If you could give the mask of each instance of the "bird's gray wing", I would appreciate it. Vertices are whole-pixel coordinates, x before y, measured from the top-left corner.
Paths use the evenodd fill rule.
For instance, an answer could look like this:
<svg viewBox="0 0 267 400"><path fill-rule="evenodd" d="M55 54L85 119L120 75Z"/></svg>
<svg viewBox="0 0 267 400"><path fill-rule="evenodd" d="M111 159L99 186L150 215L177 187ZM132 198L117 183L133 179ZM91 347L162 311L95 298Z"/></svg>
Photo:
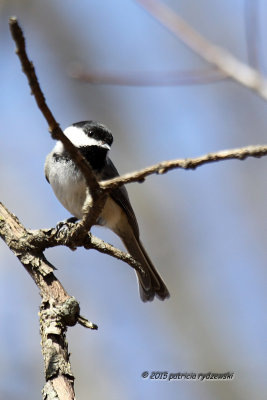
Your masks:
<svg viewBox="0 0 267 400"><path fill-rule="evenodd" d="M124 185L119 187L113 190L110 194L112 198L119 206L123 208L124 211L136 237L139 238L139 229L135 214L131 205L127 191ZM106 180L114 178L120 176L116 168L110 159L107 157L105 166L101 172L102 180Z"/></svg>

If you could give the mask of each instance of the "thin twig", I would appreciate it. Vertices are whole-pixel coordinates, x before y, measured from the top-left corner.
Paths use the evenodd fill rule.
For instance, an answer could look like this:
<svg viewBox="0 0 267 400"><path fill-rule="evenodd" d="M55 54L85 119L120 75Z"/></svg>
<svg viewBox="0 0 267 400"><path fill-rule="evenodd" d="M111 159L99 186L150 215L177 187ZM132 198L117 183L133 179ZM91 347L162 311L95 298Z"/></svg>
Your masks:
<svg viewBox="0 0 267 400"><path fill-rule="evenodd" d="M93 330L97 330L98 328L98 326L90 321L84 317L80 315L77 322L82 326L89 329Z"/></svg>
<svg viewBox="0 0 267 400"><path fill-rule="evenodd" d="M104 199L101 193L99 185L94 175L90 165L80 152L64 134L54 117L46 102L45 97L40 87L33 63L29 59L26 50L25 39L21 28L18 23L16 17L10 17L9 22L10 30L17 47L16 51L21 63L23 71L28 78L28 82L37 104L48 124L51 135L53 139L59 140L63 143L65 148L77 166L83 174L92 196L93 202L84 212L84 216L80 224L77 224L75 234L79 236L86 235L88 231L95 222L103 207L104 203Z"/></svg>
<svg viewBox="0 0 267 400"><path fill-rule="evenodd" d="M254 157L259 158L267 155L267 145L259 145L257 146L250 146L234 149L221 151L207 154L199 157L187 159L180 159L160 162L160 163L150 166L138 171L122 175L119 177L100 182L101 189L102 188L109 191L132 182L143 182L148 175L155 174L163 174L173 169L178 169L193 170L200 166L210 163L232 159L243 160L249 157Z"/></svg>
<svg viewBox="0 0 267 400"><path fill-rule="evenodd" d="M129 254L120 250L99 238L98 238L90 233L84 238L80 238L74 235L70 234L71 231L75 225L71 223L64 223L66 228L59 232L57 228L50 228L35 230L28 230L26 235L25 233L23 239L20 243L17 243L17 248L24 247L27 243L27 246L36 251L43 251L46 249L62 245L66 246L73 250L79 247L83 247L88 250L89 249L97 250L102 253L107 254L126 263L143 275L144 272L139 262L138 262Z"/></svg>
<svg viewBox="0 0 267 400"><path fill-rule="evenodd" d="M197 54L208 62L216 66L224 74L240 84L256 92L265 100L267 100L267 80L256 70L245 64L232 55L231 53L209 41L196 31L176 13L166 5L156 0L135 0L140 4L147 9L149 13Z"/></svg>
<svg viewBox="0 0 267 400"><path fill-rule="evenodd" d="M119 72L119 73L92 71L93 72L85 71L77 67L70 72L71 77L87 83L96 84L132 86L168 86L185 85L206 84L224 80L227 76L217 69L213 68L212 69L198 70L175 71L167 72L149 72L131 73Z"/></svg>
<svg viewBox="0 0 267 400"><path fill-rule="evenodd" d="M92 235L90 235L90 245L89 243L90 248L97 250L102 253L107 254L115 258L123 261L133 268L141 274L144 274L145 272L142 268L139 262L138 262L129 254L118 249L111 245L96 237ZM86 245L83 247L87 248Z"/></svg>

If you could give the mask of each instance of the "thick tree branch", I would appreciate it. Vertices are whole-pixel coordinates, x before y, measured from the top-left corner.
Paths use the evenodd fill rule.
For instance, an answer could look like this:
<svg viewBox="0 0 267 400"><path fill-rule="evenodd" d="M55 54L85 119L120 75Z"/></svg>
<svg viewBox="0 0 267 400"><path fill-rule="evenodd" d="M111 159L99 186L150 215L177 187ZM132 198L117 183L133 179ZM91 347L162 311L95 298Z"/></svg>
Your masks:
<svg viewBox="0 0 267 400"><path fill-rule="evenodd" d="M42 299L42 303L40 309L40 326L42 350L44 359L46 380L47 382L43 390L44 399L54 399L53 394L55 392L60 400L75 399L73 387L74 378L71 369L69 358L68 345L66 339L67 326L75 325L78 322L93 329L98 327L80 316L80 310L78 302L66 292L62 285L53 273L54 268L46 259L41 251L37 251L36 248L27 242L28 232L15 216L11 213L0 202L0 236L19 260L30 275L39 289Z"/></svg>
<svg viewBox="0 0 267 400"><path fill-rule="evenodd" d="M102 188L109 191L132 182L143 182L147 176L154 174L163 174L174 169L178 169L193 170L202 165L215 162L232 159L243 160L249 157L254 157L259 158L267 155L267 145L259 145L257 146L249 146L241 148L227 150L211 153L195 158L180 159L160 162L160 163L150 166L138 171L122 175L116 178L100 182L101 189Z"/></svg>
<svg viewBox="0 0 267 400"><path fill-rule="evenodd" d="M222 48L212 43L196 31L176 13L164 4L156 0L135 0L140 4L147 9L149 13L171 32L181 40L198 55L215 66L224 74L240 84L256 92L265 100L267 100L267 80L255 69L240 61L229 52Z"/></svg>

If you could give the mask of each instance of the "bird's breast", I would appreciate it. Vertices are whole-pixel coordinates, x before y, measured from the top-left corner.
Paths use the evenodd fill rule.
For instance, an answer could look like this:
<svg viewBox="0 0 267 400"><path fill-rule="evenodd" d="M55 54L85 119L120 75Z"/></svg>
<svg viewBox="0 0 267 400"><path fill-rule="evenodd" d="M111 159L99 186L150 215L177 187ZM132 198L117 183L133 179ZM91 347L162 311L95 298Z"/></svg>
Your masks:
<svg viewBox="0 0 267 400"><path fill-rule="evenodd" d="M79 219L82 218L82 211L83 205L85 201L86 195L86 187L84 179L81 173L70 160L70 162L65 161L59 162L52 159L49 161L53 163L48 171L47 177L51 185L56 196L63 206L74 216Z"/></svg>
<svg viewBox="0 0 267 400"><path fill-rule="evenodd" d="M71 160L68 161L63 159L59 162L54 154L50 153L47 158L45 166L45 172L48 179L56 196L63 206L74 216L79 219L81 219L83 215L83 208L85 201L90 204L91 198L89 190L86 190L86 184L83 175ZM109 195L101 213L96 223L99 225L107 227L116 232L122 216L122 209ZM100 179L97 173L97 179Z"/></svg>

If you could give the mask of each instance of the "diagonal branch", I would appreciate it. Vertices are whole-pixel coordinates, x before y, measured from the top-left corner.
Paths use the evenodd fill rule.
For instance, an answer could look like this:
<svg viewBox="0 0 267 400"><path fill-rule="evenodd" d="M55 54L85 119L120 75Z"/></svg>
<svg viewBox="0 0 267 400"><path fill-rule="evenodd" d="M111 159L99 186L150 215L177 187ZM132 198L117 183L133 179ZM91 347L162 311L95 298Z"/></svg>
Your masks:
<svg viewBox="0 0 267 400"><path fill-rule="evenodd" d="M17 47L16 51L21 63L23 71L28 78L28 82L37 104L48 124L52 138L61 141L75 163L83 174L88 187L92 193L93 203L93 207L90 203L90 214L89 211L89 207L85 210L83 220L76 227L75 235L86 235L88 231L95 222L103 207L105 199L102 194L98 183L94 175L90 165L80 152L64 134L48 106L44 95L39 84L33 63L29 59L26 50L25 39L21 28L18 23L16 17L11 17L9 21L10 30Z"/></svg>
<svg viewBox="0 0 267 400"><path fill-rule="evenodd" d="M193 170L202 165L215 162L232 159L241 160L251 157L259 158L267 155L267 145L259 145L257 146L249 146L235 149L227 150L211 153L198 157L194 158L180 159L160 162L160 163L150 166L138 171L122 175L112 179L100 182L100 186L105 190L110 191L125 184L133 182L143 182L147 176L154 174L163 174L174 169L178 169Z"/></svg>
<svg viewBox="0 0 267 400"><path fill-rule="evenodd" d="M144 274L145 272L142 268L139 262L138 262L129 254L120 250L98 238L92 235L90 235L90 241L88 249L89 248L91 248L97 250L102 253L107 254L126 263L137 271L141 274ZM87 248L85 244L84 247Z"/></svg>
<svg viewBox="0 0 267 400"><path fill-rule="evenodd" d="M85 238L82 238L69 234L72 230L74 224L70 223L64 223L65 227L62 231L55 228L50 228L24 231L28 234L25 237L25 241L27 245L37 250L43 251L49 248L63 245L68 247L72 250L76 250L77 247L83 247L88 250L91 249L97 250L103 254L107 254L126 263L141 274L144 272L139 262L138 262L129 254L120 250L117 248L89 233ZM23 241L21 245L25 245Z"/></svg>
<svg viewBox="0 0 267 400"><path fill-rule="evenodd" d="M166 5L156 0L135 0L140 4L147 9L149 13L197 54L208 62L214 65L224 74L240 84L256 92L265 100L267 100L267 80L255 69L240 61L229 52L211 42L196 31L185 21L177 14Z"/></svg>

